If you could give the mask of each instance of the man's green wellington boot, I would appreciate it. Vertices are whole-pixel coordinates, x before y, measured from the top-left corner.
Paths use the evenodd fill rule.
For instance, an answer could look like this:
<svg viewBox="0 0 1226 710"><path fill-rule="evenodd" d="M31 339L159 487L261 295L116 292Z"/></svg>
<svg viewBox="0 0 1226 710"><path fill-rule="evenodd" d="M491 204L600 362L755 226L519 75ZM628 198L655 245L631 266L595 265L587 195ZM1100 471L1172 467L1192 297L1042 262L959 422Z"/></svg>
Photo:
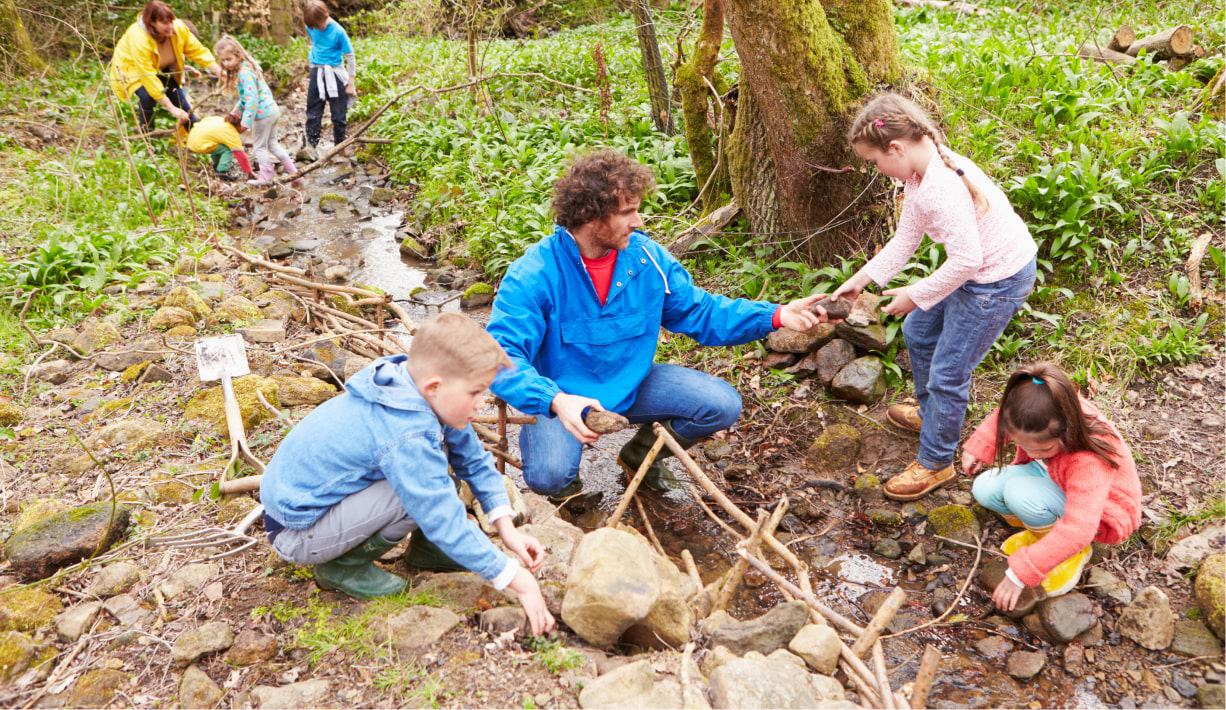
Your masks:
<svg viewBox="0 0 1226 710"><path fill-rule="evenodd" d="M577 477L572 482L556 493L546 496L548 501L565 507L573 513L581 513L596 507L602 499L604 492L597 491L584 493L584 486L581 478Z"/></svg>
<svg viewBox="0 0 1226 710"><path fill-rule="evenodd" d="M357 599L368 599L396 594L404 590L408 584L405 580L376 566L374 562L399 542L389 541L377 533L369 539L335 559L314 566L314 574L317 585L325 589L339 591Z"/></svg>
<svg viewBox="0 0 1226 710"><path fill-rule="evenodd" d="M461 572L469 570L454 561L432 542L419 530L415 530L411 535L409 547L404 559L406 565L412 568L436 572Z"/></svg>
<svg viewBox="0 0 1226 710"><path fill-rule="evenodd" d="M618 455L617 462L623 469L629 480L633 478L656 439L651 423L642 425L634 437L623 446ZM681 489L681 483L663 462L672 455L671 450L666 446L660 450L640 484L650 490L661 492ZM684 449L689 449L697 443L700 439L688 439L677 434L668 420L661 424Z"/></svg>

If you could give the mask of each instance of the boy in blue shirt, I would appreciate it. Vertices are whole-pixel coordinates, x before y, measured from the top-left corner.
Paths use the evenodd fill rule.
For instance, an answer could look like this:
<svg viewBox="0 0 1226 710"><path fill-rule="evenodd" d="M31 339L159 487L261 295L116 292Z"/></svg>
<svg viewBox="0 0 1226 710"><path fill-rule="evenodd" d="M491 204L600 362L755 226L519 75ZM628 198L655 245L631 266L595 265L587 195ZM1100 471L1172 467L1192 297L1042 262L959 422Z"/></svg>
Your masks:
<svg viewBox="0 0 1226 710"><path fill-rule="evenodd" d="M350 97L356 96L355 78L356 68L354 51L344 27L331 18L327 5L321 0L307 0L302 7L310 48L310 75L307 96L305 135L310 148L316 148L320 138L324 105L328 105L330 109L334 145L339 144L346 138L347 114Z"/></svg>
<svg viewBox="0 0 1226 710"><path fill-rule="evenodd" d="M373 564L408 534L423 535L452 560L490 581L497 590L508 587L518 596L536 636L552 629L554 624L533 574L544 562L545 552L538 540L517 530L501 476L469 425L495 373L512 365L503 350L481 327L463 315L448 312L420 325L408 354L380 358L345 382L345 392L317 407L289 432L268 466L260 490L270 542L280 556L296 564L313 565L317 585L363 599L398 593L406 587L405 580ZM449 464L459 478L467 482L513 558L501 553L468 517L448 470Z"/></svg>

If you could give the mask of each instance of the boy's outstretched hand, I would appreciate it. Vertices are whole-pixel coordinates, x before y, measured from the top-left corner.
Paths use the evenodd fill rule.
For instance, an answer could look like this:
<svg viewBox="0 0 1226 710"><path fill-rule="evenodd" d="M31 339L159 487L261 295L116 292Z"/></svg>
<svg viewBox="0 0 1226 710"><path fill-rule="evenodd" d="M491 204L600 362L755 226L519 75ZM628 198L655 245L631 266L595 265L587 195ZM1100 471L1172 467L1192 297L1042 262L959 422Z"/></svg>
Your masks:
<svg viewBox="0 0 1226 710"><path fill-rule="evenodd" d="M546 555L544 547L536 538L517 529L508 524L504 529L500 529L500 537L508 549L513 552L530 572L534 573L538 571L545 561ZM509 522L511 518L500 518L498 522L505 520Z"/></svg>
<svg viewBox="0 0 1226 710"><path fill-rule="evenodd" d="M509 588L516 593L519 601L527 616L532 635L538 636L551 632L555 627L556 623L554 618L548 609L536 579L525 569L521 568L510 583Z"/></svg>
<svg viewBox="0 0 1226 710"><path fill-rule="evenodd" d="M820 299L824 298L824 294L817 294L794 300L780 308L780 322L783 327L798 331L806 331L822 322L811 310L812 305Z"/></svg>

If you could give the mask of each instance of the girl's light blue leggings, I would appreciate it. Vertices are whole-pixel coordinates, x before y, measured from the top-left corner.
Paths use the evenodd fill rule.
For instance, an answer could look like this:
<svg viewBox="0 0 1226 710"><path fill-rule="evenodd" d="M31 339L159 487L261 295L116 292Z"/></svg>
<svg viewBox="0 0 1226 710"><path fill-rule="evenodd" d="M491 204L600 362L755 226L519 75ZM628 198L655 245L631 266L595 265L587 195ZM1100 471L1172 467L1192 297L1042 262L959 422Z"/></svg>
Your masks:
<svg viewBox="0 0 1226 710"><path fill-rule="evenodd" d="M1044 464L1039 461L1032 461L1025 464L1013 465L990 469L978 475L973 482L973 495L981 505L1003 515L1015 515L1029 528L1041 528L1054 524L1064 513L1066 497L1063 491L1050 477Z"/></svg>

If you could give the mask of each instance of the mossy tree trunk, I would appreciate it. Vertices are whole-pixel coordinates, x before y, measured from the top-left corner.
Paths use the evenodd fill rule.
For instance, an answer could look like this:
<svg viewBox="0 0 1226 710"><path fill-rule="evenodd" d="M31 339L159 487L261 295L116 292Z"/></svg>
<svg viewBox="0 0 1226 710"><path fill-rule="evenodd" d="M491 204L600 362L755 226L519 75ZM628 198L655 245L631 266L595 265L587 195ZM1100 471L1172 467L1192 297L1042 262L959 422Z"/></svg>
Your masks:
<svg viewBox="0 0 1226 710"><path fill-rule="evenodd" d="M294 22L292 0L270 0L269 4L270 16L270 38L278 45L284 46L288 43L292 35Z"/></svg>
<svg viewBox="0 0 1226 710"><path fill-rule="evenodd" d="M728 201L731 192L727 164L722 154L722 133L716 133L724 120L721 102L713 93L723 93L726 89L726 83L716 69L725 23L724 19L723 0L705 0L703 10L703 22L690 59L678 68L675 77L675 86L680 96L685 123L686 138L701 193L704 213L711 211Z"/></svg>
<svg viewBox="0 0 1226 710"><path fill-rule="evenodd" d="M889 0L726 0L728 19L741 65L739 109L728 150L733 192L745 210L756 233L763 234L815 235L809 241L810 257L829 257L843 249L839 215L855 196L862 180L857 172L842 171L853 159L844 135L852 114L874 85L894 81L900 72L896 37Z"/></svg>
<svg viewBox="0 0 1226 710"><path fill-rule="evenodd" d="M675 130L667 82L656 33L650 10L649 0L630 0L630 8L636 24L636 28L650 100L653 122L657 130L671 136Z"/></svg>
<svg viewBox="0 0 1226 710"><path fill-rule="evenodd" d="M16 69L30 73L41 71L46 67L46 63L36 50L19 12L16 0L0 0L0 62L11 62Z"/></svg>

